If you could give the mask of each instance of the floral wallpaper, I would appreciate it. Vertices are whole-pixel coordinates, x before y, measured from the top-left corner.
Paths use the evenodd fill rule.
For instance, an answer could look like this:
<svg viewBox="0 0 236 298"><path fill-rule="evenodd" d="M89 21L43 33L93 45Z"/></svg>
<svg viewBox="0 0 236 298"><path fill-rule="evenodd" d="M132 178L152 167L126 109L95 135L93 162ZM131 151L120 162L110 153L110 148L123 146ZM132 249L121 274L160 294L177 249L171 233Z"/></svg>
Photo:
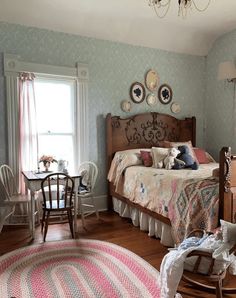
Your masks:
<svg viewBox="0 0 236 298"><path fill-rule="evenodd" d="M235 108L236 106L235 87L234 83L230 83L222 81L218 81L217 78L218 66L220 62L229 61L235 61L236 57L236 30L224 35L216 41L208 55L207 62L206 101L205 110L206 126L205 143L206 147L213 155L217 160L219 157L219 151L224 146L231 146L234 154L236 151L236 119Z"/></svg>
<svg viewBox="0 0 236 298"><path fill-rule="evenodd" d="M178 54L160 50L101 40L74 35L0 22L0 53L17 54L25 61L62 66L75 66L75 62L87 63L89 67L89 129L90 149L89 153L90 159L98 164L99 170L99 182L95 193L102 195L106 193L106 166L105 153L106 149L105 130L105 117L108 112L125 117L132 114L148 111L154 111L171 114L170 105L164 105L159 102L156 106L151 107L144 101L139 104L133 104L131 113L123 113L120 108L121 101L129 98L129 88L134 81L144 82L145 73L150 69L156 70L160 77L160 84L167 83L173 89L173 100L179 103L181 107L181 112L175 115L179 118L197 116L197 146L204 146L204 105L205 101L206 61L205 57L194 56L183 54ZM2 59L0 59L0 107L1 111L0 126L0 135L4 142L0 141L0 163L7 162L6 127L5 111L6 107Z"/></svg>

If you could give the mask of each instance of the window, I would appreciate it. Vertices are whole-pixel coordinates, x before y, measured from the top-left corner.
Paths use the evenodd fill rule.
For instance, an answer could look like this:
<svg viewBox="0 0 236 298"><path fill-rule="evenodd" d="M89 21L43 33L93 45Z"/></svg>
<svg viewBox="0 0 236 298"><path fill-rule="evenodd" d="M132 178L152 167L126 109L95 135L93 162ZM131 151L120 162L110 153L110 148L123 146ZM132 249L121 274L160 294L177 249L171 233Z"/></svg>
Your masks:
<svg viewBox="0 0 236 298"><path fill-rule="evenodd" d="M76 83L74 79L49 78L35 76L35 91L36 109L37 119L39 150L39 157L43 155L53 155L56 160L62 159L68 161L70 170L74 171L74 167L77 163L76 155L77 149L77 144L76 117L75 113L76 109ZM52 164L52 170L57 168L56 164Z"/></svg>
<svg viewBox="0 0 236 298"><path fill-rule="evenodd" d="M40 153L31 153L39 150L35 149L29 150L29 154L25 154L28 166L24 169L31 171L37 171L38 159L43 152L54 155L56 159L61 158L69 161L70 170L77 170L81 162L89 159L89 149L88 112L88 85L89 73L87 64L77 62L75 67L40 64L24 61L18 56L4 53L4 74L6 78L7 119L8 127L8 160L9 164L17 178L17 185L20 185L22 167L19 153L20 149L21 137L19 133L20 118L19 107L20 94L19 83L22 72L37 74L34 83L37 102L37 111L38 117L40 144ZM31 139L38 139L33 135L28 135L28 141L29 145ZM52 170L57 168L57 164L52 164ZM48 85L48 90L45 95L42 90L47 88ZM62 92L65 96L61 96Z"/></svg>

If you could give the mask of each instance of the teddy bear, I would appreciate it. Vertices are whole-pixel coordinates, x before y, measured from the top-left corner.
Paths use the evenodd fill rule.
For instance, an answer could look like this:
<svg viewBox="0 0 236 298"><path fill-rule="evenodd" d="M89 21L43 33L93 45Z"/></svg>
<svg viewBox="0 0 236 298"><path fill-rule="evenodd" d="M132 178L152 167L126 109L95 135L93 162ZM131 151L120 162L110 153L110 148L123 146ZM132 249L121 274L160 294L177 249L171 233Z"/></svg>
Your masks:
<svg viewBox="0 0 236 298"><path fill-rule="evenodd" d="M185 162L181 160L176 159L178 158L176 157L181 153L178 149L173 147L174 148L169 148L168 155L164 158L163 162L164 168L168 170L172 169L175 165L176 164L182 165L184 168Z"/></svg>
<svg viewBox="0 0 236 298"><path fill-rule="evenodd" d="M183 146L178 146L178 149L180 153L177 156L177 158L175 163L173 167L173 169L177 169L190 168L194 170L196 170L198 169L198 165L189 152L189 147L185 145L181 145ZM183 162L185 163L183 164L178 162L179 160Z"/></svg>

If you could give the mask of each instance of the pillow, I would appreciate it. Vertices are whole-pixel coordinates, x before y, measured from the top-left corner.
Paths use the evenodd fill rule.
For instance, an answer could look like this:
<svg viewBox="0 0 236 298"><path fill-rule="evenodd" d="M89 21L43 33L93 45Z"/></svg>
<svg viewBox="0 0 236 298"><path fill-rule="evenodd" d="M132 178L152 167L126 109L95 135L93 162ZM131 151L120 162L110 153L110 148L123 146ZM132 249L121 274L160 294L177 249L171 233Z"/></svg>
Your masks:
<svg viewBox="0 0 236 298"><path fill-rule="evenodd" d="M207 152L203 149L194 147L193 150L200 165L201 164L208 164L210 161L207 156L206 153Z"/></svg>
<svg viewBox="0 0 236 298"><path fill-rule="evenodd" d="M151 167L153 164L153 160L151 154L151 152L149 151L140 150L141 158L143 163L145 167Z"/></svg>
<svg viewBox="0 0 236 298"><path fill-rule="evenodd" d="M151 149L145 148L137 148L133 149L130 149L118 151L115 153L120 155L123 154L129 154L138 153L139 155L140 151L140 150L151 151Z"/></svg>
<svg viewBox="0 0 236 298"><path fill-rule="evenodd" d="M163 162L164 158L168 155L169 149L169 148L156 147L152 147L151 153L152 151L153 167L156 168L162 168L163 166Z"/></svg>
<svg viewBox="0 0 236 298"><path fill-rule="evenodd" d="M214 162L212 163L216 163L216 161L208 152L204 152L206 153L207 160L208 158L209 163Z"/></svg>
<svg viewBox="0 0 236 298"><path fill-rule="evenodd" d="M219 177L219 168L215 168L214 170L213 168L212 175L214 177Z"/></svg>
<svg viewBox="0 0 236 298"><path fill-rule="evenodd" d="M178 148L178 146L184 146L182 145L188 146L189 150L189 153L192 157L194 161L198 164L199 164L198 160L194 152L193 148L192 143L191 141L183 142L173 142L165 141L163 142L165 147L168 148L174 147Z"/></svg>
<svg viewBox="0 0 236 298"><path fill-rule="evenodd" d="M121 174L122 174L126 167L136 165L142 165L142 162L140 153L140 149L129 149L131 150L118 151L116 152L111 164L108 174L108 177L107 177L109 181L115 183Z"/></svg>
<svg viewBox="0 0 236 298"><path fill-rule="evenodd" d="M236 224L235 224L225 221L221 219L220 221L221 225L222 232L223 236L223 242L225 243L230 242L228 243L236 244Z"/></svg>

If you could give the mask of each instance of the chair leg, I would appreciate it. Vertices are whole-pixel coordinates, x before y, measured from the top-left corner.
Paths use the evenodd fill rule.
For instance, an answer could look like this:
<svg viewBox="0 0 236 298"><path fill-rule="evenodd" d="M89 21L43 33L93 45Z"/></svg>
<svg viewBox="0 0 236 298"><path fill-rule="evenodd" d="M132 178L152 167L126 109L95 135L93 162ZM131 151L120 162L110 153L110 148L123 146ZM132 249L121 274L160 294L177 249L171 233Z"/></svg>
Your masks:
<svg viewBox="0 0 236 298"><path fill-rule="evenodd" d="M45 220L45 210L43 210L43 212L41 224L41 233L43 231Z"/></svg>
<svg viewBox="0 0 236 298"><path fill-rule="evenodd" d="M80 207L81 217L82 223L82 225L85 229L85 220L83 207L82 200L81 198L78 198Z"/></svg>
<svg viewBox="0 0 236 298"><path fill-rule="evenodd" d="M39 212L40 208L39 204L39 200L38 197L35 201L35 205L36 209L35 207L37 218L37 223L40 224L40 213Z"/></svg>
<svg viewBox="0 0 236 298"><path fill-rule="evenodd" d="M216 297L219 298L223 298L222 293L222 281L220 278L220 280L216 282Z"/></svg>
<svg viewBox="0 0 236 298"><path fill-rule="evenodd" d="M92 197L92 201L94 206L97 219L99 219L99 213L97 207L97 205L95 201L93 195Z"/></svg>
<svg viewBox="0 0 236 298"><path fill-rule="evenodd" d="M70 210L69 210L67 212L69 224L72 237L74 239L73 223L72 211Z"/></svg>
<svg viewBox="0 0 236 298"><path fill-rule="evenodd" d="M45 242L46 238L46 235L48 230L48 226L50 214L50 211L47 211L46 220L45 224L44 233L43 241Z"/></svg>

